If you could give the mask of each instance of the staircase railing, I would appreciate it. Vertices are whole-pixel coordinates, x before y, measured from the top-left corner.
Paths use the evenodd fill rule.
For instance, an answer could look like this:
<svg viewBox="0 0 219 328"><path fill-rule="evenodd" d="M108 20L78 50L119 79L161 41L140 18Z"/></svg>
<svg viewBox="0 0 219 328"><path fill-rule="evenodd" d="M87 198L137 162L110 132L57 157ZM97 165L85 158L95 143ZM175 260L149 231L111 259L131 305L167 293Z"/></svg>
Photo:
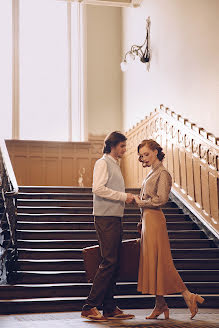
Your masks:
<svg viewBox="0 0 219 328"><path fill-rule="evenodd" d="M1 233L0 262L0 284L5 282L12 283L16 280L17 254L17 233L16 229L17 221L17 203L18 187L16 179L10 159L5 142L4 140L0 140L0 187L3 210L2 218L0 220Z"/></svg>
<svg viewBox="0 0 219 328"><path fill-rule="evenodd" d="M126 133L127 139L127 150L122 164L125 181L127 187L140 187L143 179L146 173L138 162L137 149L137 145L144 139L152 138L161 144L166 155L164 164L171 174L173 181L172 192L213 234L219 239L219 138L218 138L173 112L162 105L134 127Z"/></svg>

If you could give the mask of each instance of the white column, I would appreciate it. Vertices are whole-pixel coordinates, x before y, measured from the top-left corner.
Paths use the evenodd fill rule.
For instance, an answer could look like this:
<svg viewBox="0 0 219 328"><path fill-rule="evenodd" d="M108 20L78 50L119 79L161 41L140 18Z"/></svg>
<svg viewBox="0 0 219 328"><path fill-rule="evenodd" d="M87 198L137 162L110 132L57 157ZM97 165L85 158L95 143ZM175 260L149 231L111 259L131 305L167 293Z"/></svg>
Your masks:
<svg viewBox="0 0 219 328"><path fill-rule="evenodd" d="M77 2L71 3L71 30L72 28L71 37L71 90L72 94L71 98L72 110L72 133L73 139L79 141L83 141L87 140L87 126L86 119L87 121L86 108L86 91L87 81L86 74L87 76L86 59L86 5Z"/></svg>
<svg viewBox="0 0 219 328"><path fill-rule="evenodd" d="M71 49L72 45L72 35L71 30L72 32L71 23L71 2L67 3L67 28L68 48L68 141L72 141L72 72L72 53Z"/></svg>
<svg viewBox="0 0 219 328"><path fill-rule="evenodd" d="M20 135L20 129L19 96L19 0L12 0L12 138L15 139L19 139Z"/></svg>
<svg viewBox="0 0 219 328"><path fill-rule="evenodd" d="M81 60L81 69L80 67L81 75L81 98L81 106L80 110L81 116L81 140L84 141L88 141L88 118L87 109L88 111L87 104L87 9L87 5L83 4L80 4L81 9L80 14L81 38L80 36L81 45L80 50L81 48L81 56L80 54Z"/></svg>

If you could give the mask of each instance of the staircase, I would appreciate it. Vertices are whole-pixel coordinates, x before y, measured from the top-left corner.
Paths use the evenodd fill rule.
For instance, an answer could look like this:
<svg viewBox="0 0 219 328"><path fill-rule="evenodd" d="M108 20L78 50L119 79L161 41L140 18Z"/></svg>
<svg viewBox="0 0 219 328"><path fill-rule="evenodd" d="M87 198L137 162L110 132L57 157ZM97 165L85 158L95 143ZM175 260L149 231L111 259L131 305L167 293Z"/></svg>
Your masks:
<svg viewBox="0 0 219 328"><path fill-rule="evenodd" d="M89 291L91 284L87 283L82 260L82 248L97 244L92 215L92 194L90 188L48 187L20 187L18 199L18 219L17 232L19 256L18 267L18 280L15 285L8 285L0 286L0 314L64 311L80 310ZM163 209L166 218L172 253L176 267L187 286L192 292L197 292L205 297L206 301L202 306L211 308L219 306L219 250L211 239L206 236L190 218L179 209L175 203L169 201ZM118 304L123 308L152 308L154 304L154 298L149 295L142 295L136 292L137 282L118 283ZM130 239L138 237L136 225L140 217L139 209L132 206L126 206L124 220L124 239ZM186 307L181 295L171 295L166 298L170 307ZM138 190L127 190L136 193Z"/></svg>

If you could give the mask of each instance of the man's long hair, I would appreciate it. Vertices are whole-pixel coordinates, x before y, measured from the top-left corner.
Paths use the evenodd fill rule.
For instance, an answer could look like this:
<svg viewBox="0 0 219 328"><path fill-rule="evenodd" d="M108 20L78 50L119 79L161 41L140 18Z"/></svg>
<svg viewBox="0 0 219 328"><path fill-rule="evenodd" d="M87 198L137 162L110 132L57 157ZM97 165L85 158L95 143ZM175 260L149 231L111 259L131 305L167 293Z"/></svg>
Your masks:
<svg viewBox="0 0 219 328"><path fill-rule="evenodd" d="M123 142L127 140L126 136L121 133L117 131L114 131L107 136L104 141L103 153L105 154L109 154L111 151L112 147L118 146L117 145L121 142Z"/></svg>

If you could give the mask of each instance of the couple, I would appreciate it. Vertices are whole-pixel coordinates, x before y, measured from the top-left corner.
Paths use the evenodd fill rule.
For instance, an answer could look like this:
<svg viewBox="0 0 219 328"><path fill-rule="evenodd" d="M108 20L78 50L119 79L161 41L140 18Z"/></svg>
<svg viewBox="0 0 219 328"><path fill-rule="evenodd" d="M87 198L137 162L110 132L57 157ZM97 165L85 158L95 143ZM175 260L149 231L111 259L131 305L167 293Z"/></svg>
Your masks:
<svg viewBox="0 0 219 328"><path fill-rule="evenodd" d="M197 303L201 303L205 300L200 296L189 291L176 270L172 259L165 218L161 208L168 200L172 182L171 176L162 163L164 156L161 146L154 140L143 140L138 147L138 155L143 167L151 167L152 169L143 182L140 196L125 192L125 187L118 160L123 157L126 150L126 137L115 130L105 139L102 158L97 161L94 168L93 184L94 202L94 214L95 226L101 251L102 261L96 274L90 293L82 310L81 317L101 322L116 319L132 319L134 315L125 313L116 305L114 297L119 261L119 255L122 238L122 220L125 204L135 202L141 209L142 221L138 226L141 231L141 245L138 282L138 290L143 294L149 294L156 295L156 302L154 310L146 319L154 319L164 312L165 319L169 319L169 310L163 295L181 293L191 313L191 319L195 316L198 310ZM98 306L103 306L103 315L97 310Z"/></svg>

